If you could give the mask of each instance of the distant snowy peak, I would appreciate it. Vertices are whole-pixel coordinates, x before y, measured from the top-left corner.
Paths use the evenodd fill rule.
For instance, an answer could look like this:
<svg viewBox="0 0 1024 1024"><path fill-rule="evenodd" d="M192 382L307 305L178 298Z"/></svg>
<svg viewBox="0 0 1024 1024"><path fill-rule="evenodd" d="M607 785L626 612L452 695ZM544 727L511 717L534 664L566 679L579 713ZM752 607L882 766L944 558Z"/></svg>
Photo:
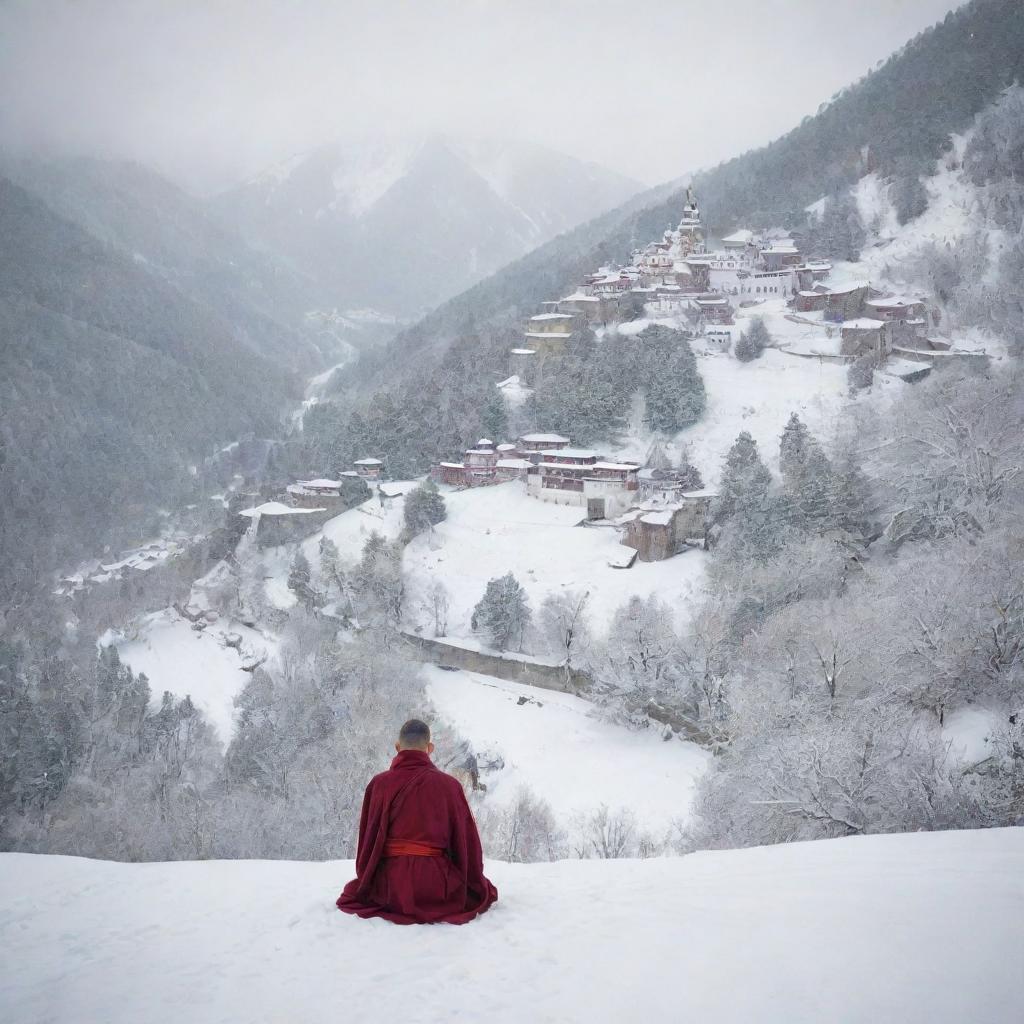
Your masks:
<svg viewBox="0 0 1024 1024"><path fill-rule="evenodd" d="M303 214L320 218L328 212L345 217L364 218L399 181L422 174L435 162L440 151L465 166L464 170L478 177L500 199L523 214L544 235L550 222L573 221L572 212L558 212L566 178L577 194L576 207L593 193L597 210L616 203L643 189L643 184L602 167L533 144L492 140L455 140L435 137L415 140L374 138L339 141L282 160L239 187L243 190L263 192L267 204L295 205L300 199Z"/></svg>
<svg viewBox="0 0 1024 1024"><path fill-rule="evenodd" d="M591 163L532 144L486 140L457 140L440 137L397 139L363 137L334 142L283 161L210 201L215 213L258 248L272 252L322 286L331 303L339 308L369 306L404 316L418 315L559 234L616 207L642 189L642 184Z"/></svg>

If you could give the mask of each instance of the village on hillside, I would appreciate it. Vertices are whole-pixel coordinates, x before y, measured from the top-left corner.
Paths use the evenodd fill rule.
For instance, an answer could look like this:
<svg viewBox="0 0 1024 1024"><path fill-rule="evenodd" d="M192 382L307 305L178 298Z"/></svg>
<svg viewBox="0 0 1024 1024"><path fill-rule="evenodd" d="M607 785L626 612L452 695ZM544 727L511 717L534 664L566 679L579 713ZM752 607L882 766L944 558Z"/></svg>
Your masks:
<svg viewBox="0 0 1024 1024"><path fill-rule="evenodd" d="M578 332L589 329L600 339L615 333L633 333L649 323L670 326L705 356L734 354L744 330L758 320L770 329L771 348L792 363L843 368L864 361L877 379L913 383L944 362L984 366L986 352L964 349L942 334L939 310L920 292L897 294L859 275L859 265L840 264L801 250L801 238L782 229L738 229L711 245L691 186L678 224L630 255L627 264L599 266L565 296L547 302L525 321L522 342L509 351L509 376L495 385L510 406L519 403L543 374L546 362L561 355ZM577 524L615 532L616 541L605 560L616 569L667 559L689 549L708 547L713 488L705 487L701 472L684 459L674 467L657 442L627 456L575 445L571 437L549 432L540 429L509 439L479 438L431 468L430 479L447 490L466 490L511 482L532 500L578 509ZM369 499L381 511L414 485L390 480L384 460L369 454L333 476L296 480L275 498L238 511L260 550L297 543L318 533L331 519ZM154 564L174 551L161 544L61 581L61 591L69 593Z"/></svg>

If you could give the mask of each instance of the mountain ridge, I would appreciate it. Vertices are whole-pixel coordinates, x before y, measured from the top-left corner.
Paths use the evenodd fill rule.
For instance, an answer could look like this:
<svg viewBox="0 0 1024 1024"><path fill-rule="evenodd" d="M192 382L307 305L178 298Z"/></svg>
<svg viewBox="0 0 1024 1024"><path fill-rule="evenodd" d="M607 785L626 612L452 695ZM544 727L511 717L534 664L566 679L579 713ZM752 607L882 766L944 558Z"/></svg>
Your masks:
<svg viewBox="0 0 1024 1024"><path fill-rule="evenodd" d="M369 305L404 314L423 311L558 233L643 189L640 183L591 163L531 144L429 137L420 140L366 141L360 150L339 140L289 158L210 201L218 215L258 245L283 252L292 264L334 290L338 306Z"/></svg>

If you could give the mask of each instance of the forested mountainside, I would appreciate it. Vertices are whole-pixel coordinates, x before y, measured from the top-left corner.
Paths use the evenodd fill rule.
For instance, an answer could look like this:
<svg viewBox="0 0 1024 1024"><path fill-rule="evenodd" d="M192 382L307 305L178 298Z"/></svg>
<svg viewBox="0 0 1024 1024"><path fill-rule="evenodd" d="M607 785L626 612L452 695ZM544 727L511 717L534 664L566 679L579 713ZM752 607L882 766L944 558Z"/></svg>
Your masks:
<svg viewBox="0 0 1024 1024"><path fill-rule="evenodd" d="M274 344L263 344L227 311L143 259L134 259L60 216L17 185L0 178L0 461L0 571L8 598L23 586L46 586L48 572L154 521L155 510L178 503L194 486L191 466L239 436L279 432L281 414L302 392L284 330ZM302 361L309 365L317 355L311 347Z"/></svg>
<svg viewBox="0 0 1024 1024"><path fill-rule="evenodd" d="M977 113L1024 73L1024 5L1015 0L974 0L923 33L788 134L769 145L694 175L694 182L711 234L725 234L744 221L751 227L781 225L798 232L807 225L807 206L828 195L838 204L842 190L873 169L888 180L904 219L921 212L925 196L919 176L930 168L953 133L963 132ZM498 332L519 327L518 319L544 301L568 293L579 281L581 274L610 260L625 261L634 245L646 243L678 220L684 200L681 188L653 191L552 241L450 301L395 338L389 349L374 353L352 372L363 389L369 381L386 391L403 380L418 380L440 363L445 350L464 339L467 350L478 350L480 373L501 372L490 354L490 339Z"/></svg>
<svg viewBox="0 0 1024 1024"><path fill-rule="evenodd" d="M44 159L19 159L0 168L10 179L45 202L54 211L100 241L211 309L231 326L240 341L256 352L285 366L311 374L336 355L335 348L312 335L304 326L305 313L323 306L326 298L314 281L287 267L282 261L247 244L240 235L213 218L204 201L190 195L160 175L136 163L72 157Z"/></svg>
<svg viewBox="0 0 1024 1024"><path fill-rule="evenodd" d="M513 142L463 141L433 138L423 141L356 140L333 143L294 158L215 198L210 204L220 217L254 243L286 257L299 272L317 281L329 304L340 309L369 307L394 315L416 315L457 293L555 235L619 204L643 188L639 183L600 166L537 146Z"/></svg>

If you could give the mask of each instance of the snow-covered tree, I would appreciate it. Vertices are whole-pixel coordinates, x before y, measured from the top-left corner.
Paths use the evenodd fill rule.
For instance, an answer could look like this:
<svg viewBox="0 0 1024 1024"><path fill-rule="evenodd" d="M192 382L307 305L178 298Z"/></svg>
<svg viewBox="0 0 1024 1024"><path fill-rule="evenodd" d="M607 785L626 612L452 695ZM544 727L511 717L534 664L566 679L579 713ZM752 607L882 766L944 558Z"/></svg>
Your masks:
<svg viewBox="0 0 1024 1024"><path fill-rule="evenodd" d="M316 607L320 597L313 583L311 565L301 549L296 551L289 570L288 581L288 587L306 608Z"/></svg>
<svg viewBox="0 0 1024 1024"><path fill-rule="evenodd" d="M825 526L832 510L834 487L831 466L820 445L797 415L792 413L780 439L780 462L786 518L791 524L800 528L821 528Z"/></svg>
<svg viewBox="0 0 1024 1024"><path fill-rule="evenodd" d="M771 474L761 459L757 444L749 432L743 431L738 436L727 455L718 494L713 507L714 516L720 522L740 513L767 508Z"/></svg>
<svg viewBox="0 0 1024 1024"><path fill-rule="evenodd" d="M642 698L657 692L674 678L673 672L678 663L679 641L671 608L654 595L644 598L634 595L616 611L609 626L605 649L605 663L599 673L616 689L628 694L634 691Z"/></svg>
<svg viewBox="0 0 1024 1024"><path fill-rule="evenodd" d="M766 348L773 343L769 332L762 319L759 317L752 320L749 327L741 333L734 345L734 355L742 362L750 362L760 357Z"/></svg>
<svg viewBox="0 0 1024 1024"><path fill-rule="evenodd" d="M551 649L563 660L567 681L571 678L572 670L586 663L592 639L588 620L585 613L589 593L559 592L548 595L540 606L539 625Z"/></svg>
<svg viewBox="0 0 1024 1024"><path fill-rule="evenodd" d="M498 650L517 649L521 648L525 633L531 621L531 614L525 590L511 572L503 576L489 581L483 596L474 609L471 622L473 630L482 632L488 639L491 646Z"/></svg>
<svg viewBox="0 0 1024 1024"><path fill-rule="evenodd" d="M432 480L428 479L407 494L405 498L403 513L406 528L410 535L415 535L432 528L444 520L447 514L445 502L436 485Z"/></svg>

